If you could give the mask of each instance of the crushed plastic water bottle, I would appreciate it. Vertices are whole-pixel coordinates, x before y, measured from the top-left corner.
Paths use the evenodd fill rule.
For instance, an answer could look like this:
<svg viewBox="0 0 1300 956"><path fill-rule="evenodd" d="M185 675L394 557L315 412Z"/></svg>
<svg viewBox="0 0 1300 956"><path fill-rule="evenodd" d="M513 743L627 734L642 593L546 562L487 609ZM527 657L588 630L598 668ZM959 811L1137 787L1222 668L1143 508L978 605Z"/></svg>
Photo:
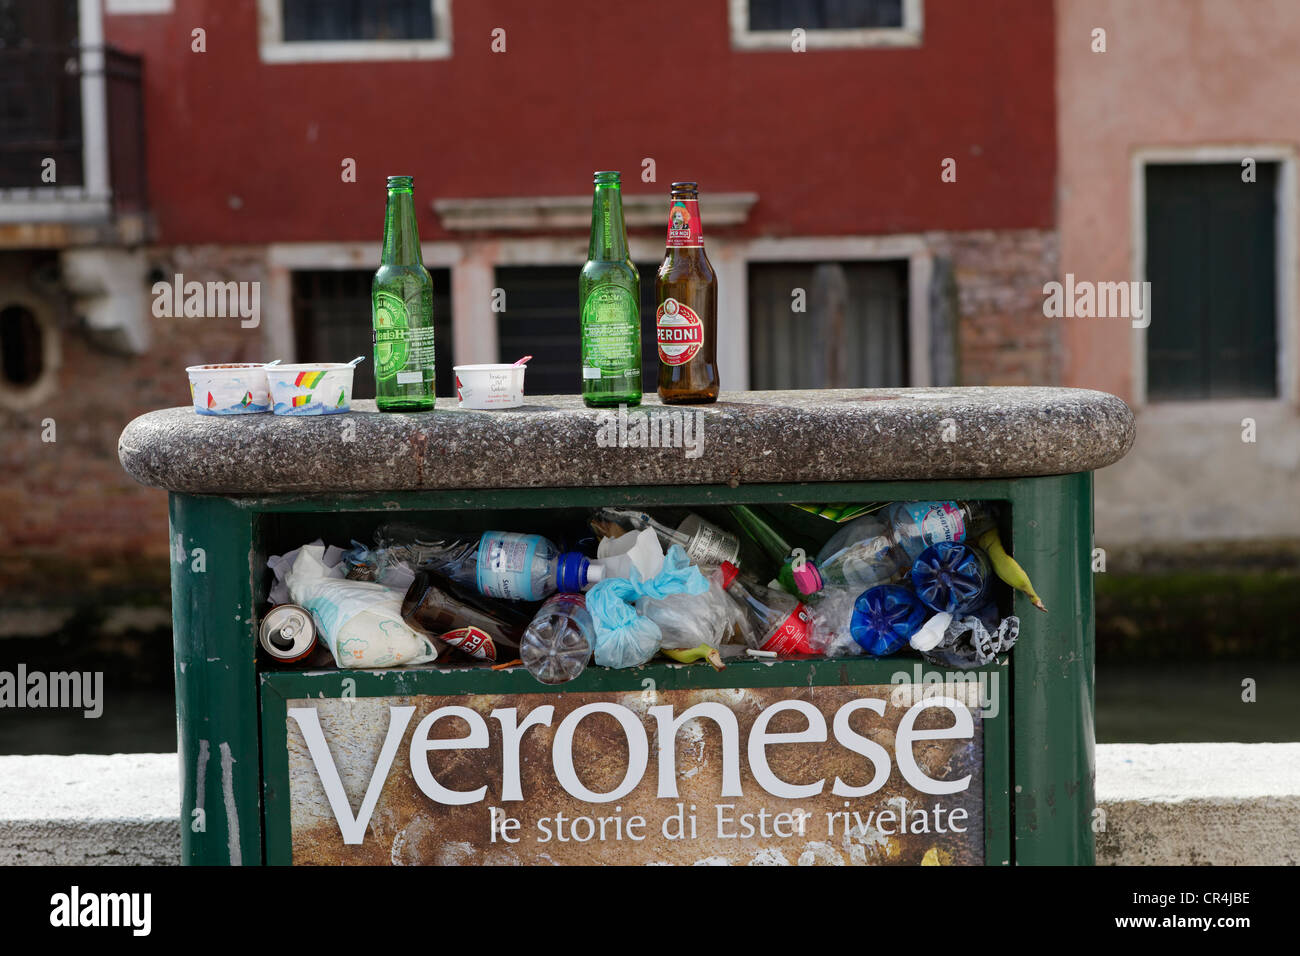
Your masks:
<svg viewBox="0 0 1300 956"><path fill-rule="evenodd" d="M869 655L876 657L889 656L907 646L910 639L930 617L931 613L910 589L897 585L881 585L865 591L856 601L850 628L853 637Z"/></svg>
<svg viewBox="0 0 1300 956"><path fill-rule="evenodd" d="M925 605L933 610L960 616L983 606L987 602L991 581L991 566L983 552L977 548L960 543L944 541L931 545L920 553L910 572L911 582L915 593Z"/></svg>
<svg viewBox="0 0 1300 956"><path fill-rule="evenodd" d="M594 626L582 594L563 593L552 596L541 607L525 631L520 646L520 657L526 669L543 684L558 684L572 680L582 673L591 657L595 639Z"/></svg>
<svg viewBox="0 0 1300 956"><path fill-rule="evenodd" d="M926 547L944 541L963 541L978 530L992 526L993 516L988 506L980 502L944 501L894 502L878 513L869 514L851 521L830 538L817 555L816 563L827 586L857 586L865 588L892 582L908 569Z"/></svg>

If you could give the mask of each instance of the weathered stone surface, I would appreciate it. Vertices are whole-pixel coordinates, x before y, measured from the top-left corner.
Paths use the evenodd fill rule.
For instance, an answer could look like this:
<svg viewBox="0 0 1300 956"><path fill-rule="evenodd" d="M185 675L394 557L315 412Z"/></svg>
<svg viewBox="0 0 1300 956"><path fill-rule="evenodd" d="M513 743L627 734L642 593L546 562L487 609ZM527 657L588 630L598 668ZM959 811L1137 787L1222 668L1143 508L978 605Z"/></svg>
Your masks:
<svg viewBox="0 0 1300 956"><path fill-rule="evenodd" d="M234 494L320 493L386 490L801 482L1015 477L1071 473L1101 468L1120 459L1134 442L1134 415L1120 399L1098 391L1039 387L978 387L935 389L869 389L724 393L716 404L690 408L661 406L654 397L626 414L628 427L642 414L662 422L683 414L693 427L674 447L602 447L598 439L603 421L611 439L618 443L618 413L585 408L578 396L529 397L520 409L491 412L459 410L449 398L431 414L380 414L372 402L358 402L351 414L299 418L264 415L207 418L186 407L155 411L131 421L119 440L119 457L126 471L142 483L178 492Z"/></svg>

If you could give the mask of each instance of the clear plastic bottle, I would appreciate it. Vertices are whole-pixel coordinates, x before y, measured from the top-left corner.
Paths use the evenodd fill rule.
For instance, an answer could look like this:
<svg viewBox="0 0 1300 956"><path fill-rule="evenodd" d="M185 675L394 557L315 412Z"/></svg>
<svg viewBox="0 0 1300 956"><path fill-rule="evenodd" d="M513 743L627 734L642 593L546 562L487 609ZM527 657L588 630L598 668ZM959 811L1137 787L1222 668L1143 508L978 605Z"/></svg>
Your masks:
<svg viewBox="0 0 1300 956"><path fill-rule="evenodd" d="M916 559L925 548L942 541L962 541L974 538L994 524L993 512L983 502L951 501L923 501L919 502L896 502L886 507L883 513L898 546L906 553L909 564Z"/></svg>
<svg viewBox="0 0 1300 956"><path fill-rule="evenodd" d="M541 535L488 531L481 534L451 534L397 525L381 527L376 536L380 546L378 555L371 553L369 561L378 565L405 564L413 571L429 570L443 575L486 596L510 600L536 601L558 592L580 592L602 578L603 565L577 552L560 552L556 545Z"/></svg>
<svg viewBox="0 0 1300 956"><path fill-rule="evenodd" d="M848 523L830 539L817 555L816 563L827 586L855 586L867 588L893 581L910 568L915 560L926 547L942 541L961 541L974 537L994 524L993 513L983 502L948 501L894 502L878 513L866 515Z"/></svg>
<svg viewBox="0 0 1300 956"><path fill-rule="evenodd" d="M781 657L816 656L818 652L809 642L812 614L806 605L785 592L770 588L752 580L738 581L739 570L727 561L721 567L723 589L741 606L749 625L746 631L746 638L752 648L774 652Z"/></svg>
<svg viewBox="0 0 1300 956"><path fill-rule="evenodd" d="M582 594L564 593L552 596L544 603L524 633L520 648L520 656L527 670L543 684L559 684L573 679L583 672L592 654L596 630Z"/></svg>

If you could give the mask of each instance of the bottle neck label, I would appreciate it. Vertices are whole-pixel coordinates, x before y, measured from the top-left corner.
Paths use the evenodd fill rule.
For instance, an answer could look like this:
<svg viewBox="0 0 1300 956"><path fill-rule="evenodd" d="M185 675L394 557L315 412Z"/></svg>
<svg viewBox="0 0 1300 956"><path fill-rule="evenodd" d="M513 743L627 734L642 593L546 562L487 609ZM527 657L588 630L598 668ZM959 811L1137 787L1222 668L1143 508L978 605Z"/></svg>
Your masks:
<svg viewBox="0 0 1300 956"><path fill-rule="evenodd" d="M662 363L672 366L684 365L689 362L699 353L704 343L704 333L703 324L699 316L685 304L669 296L659 306L656 313L656 334L659 359Z"/></svg>
<svg viewBox="0 0 1300 956"><path fill-rule="evenodd" d="M698 199L673 199L670 204L666 244L667 248L703 248L702 226L698 208Z"/></svg>

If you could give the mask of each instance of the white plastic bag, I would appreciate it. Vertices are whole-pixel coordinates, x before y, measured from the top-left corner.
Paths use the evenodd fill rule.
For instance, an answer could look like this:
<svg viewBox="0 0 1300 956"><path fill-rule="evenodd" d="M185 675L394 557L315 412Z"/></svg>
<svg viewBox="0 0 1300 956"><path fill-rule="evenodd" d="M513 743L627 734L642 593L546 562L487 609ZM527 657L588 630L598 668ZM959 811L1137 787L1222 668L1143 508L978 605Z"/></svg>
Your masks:
<svg viewBox="0 0 1300 956"><path fill-rule="evenodd" d="M637 613L658 624L662 633L661 646L670 649L692 649L704 644L717 648L724 642L732 630L730 607L734 602L727 598L717 581L710 579L710 589L700 594L671 594L661 599L643 595L636 603Z"/></svg>
<svg viewBox="0 0 1300 956"><path fill-rule="evenodd" d="M411 629L401 618L402 592L379 584L338 578L324 562L324 546L309 545L302 548L285 578L291 600L311 612L324 642L340 668L382 668L430 662L438 656L438 650L429 638Z"/></svg>

